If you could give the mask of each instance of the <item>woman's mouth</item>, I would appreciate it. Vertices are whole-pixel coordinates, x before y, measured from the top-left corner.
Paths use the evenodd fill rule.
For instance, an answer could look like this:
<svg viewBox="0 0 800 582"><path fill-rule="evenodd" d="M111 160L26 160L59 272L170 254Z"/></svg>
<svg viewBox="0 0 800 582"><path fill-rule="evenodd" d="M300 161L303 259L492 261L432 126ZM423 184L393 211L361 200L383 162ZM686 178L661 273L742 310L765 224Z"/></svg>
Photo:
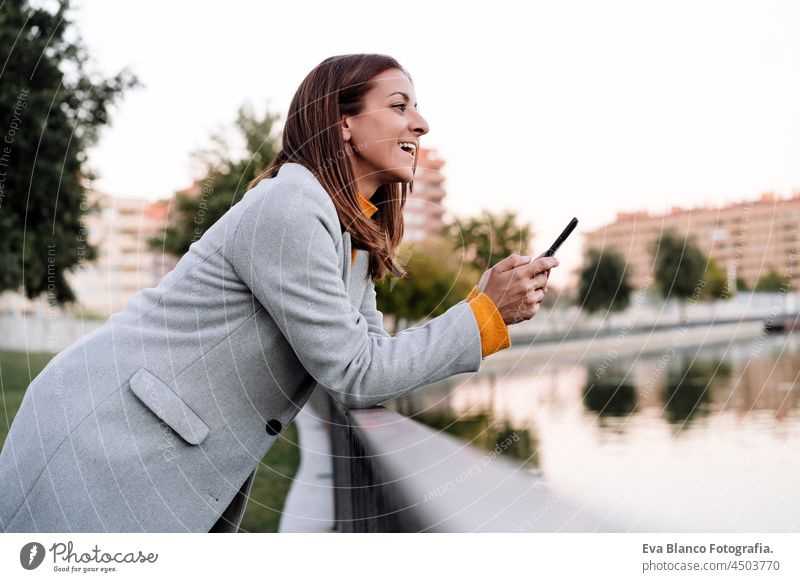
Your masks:
<svg viewBox="0 0 800 582"><path fill-rule="evenodd" d="M412 142L401 142L398 144L401 150L408 154L413 158L415 157L416 144Z"/></svg>

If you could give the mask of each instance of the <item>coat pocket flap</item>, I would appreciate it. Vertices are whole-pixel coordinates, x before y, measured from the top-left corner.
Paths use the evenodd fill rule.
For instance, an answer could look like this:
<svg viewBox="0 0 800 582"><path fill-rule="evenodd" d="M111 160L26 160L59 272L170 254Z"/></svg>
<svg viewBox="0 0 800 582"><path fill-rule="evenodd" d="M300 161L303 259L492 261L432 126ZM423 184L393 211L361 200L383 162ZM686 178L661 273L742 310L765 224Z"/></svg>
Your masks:
<svg viewBox="0 0 800 582"><path fill-rule="evenodd" d="M206 437L209 431L208 427L188 406L185 402L162 381L145 368L141 368L130 378L130 386L132 391L145 406L174 430L186 441L194 445L200 444Z"/></svg>

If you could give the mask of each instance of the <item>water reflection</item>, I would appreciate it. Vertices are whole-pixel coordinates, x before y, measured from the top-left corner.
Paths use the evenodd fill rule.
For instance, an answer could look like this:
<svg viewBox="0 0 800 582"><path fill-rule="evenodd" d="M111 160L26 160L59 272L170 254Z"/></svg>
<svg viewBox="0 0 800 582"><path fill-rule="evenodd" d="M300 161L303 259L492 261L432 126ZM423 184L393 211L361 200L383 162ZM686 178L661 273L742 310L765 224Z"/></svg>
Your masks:
<svg viewBox="0 0 800 582"><path fill-rule="evenodd" d="M551 363L546 366L513 366L440 382L387 405L401 412L488 450L510 433L523 436L507 454L538 469L553 486L568 493L579 504L619 522L658 531L800 531L800 347L797 335L782 334L724 345L675 350L638 357L615 357L612 362L587 359L576 363Z"/></svg>
<svg viewBox="0 0 800 582"><path fill-rule="evenodd" d="M676 368L670 370L663 396L665 414L670 423L679 424L678 429L683 430L695 419L709 414L712 396L715 386L727 384L730 378L730 365L720 359L713 358L709 360L705 360L696 355L691 358L682 355L678 359L679 363Z"/></svg>
<svg viewBox="0 0 800 582"><path fill-rule="evenodd" d="M620 375L615 376L603 376L585 387L583 395L583 402L587 409L596 413L601 416L620 416L630 414L636 410L636 389L634 385L625 381L624 376Z"/></svg>

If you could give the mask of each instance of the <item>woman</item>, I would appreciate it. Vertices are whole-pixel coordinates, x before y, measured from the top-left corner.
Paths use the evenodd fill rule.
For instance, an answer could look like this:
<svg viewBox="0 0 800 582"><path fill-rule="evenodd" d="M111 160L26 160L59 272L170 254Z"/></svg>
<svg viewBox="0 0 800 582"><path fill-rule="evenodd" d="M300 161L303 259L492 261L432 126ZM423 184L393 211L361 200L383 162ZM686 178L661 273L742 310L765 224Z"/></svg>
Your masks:
<svg viewBox="0 0 800 582"><path fill-rule="evenodd" d="M429 128L417 111L411 79L394 59L380 55L347 55L324 60L304 79L291 104L280 153L242 198L197 241L155 288L144 289L101 327L57 355L29 386L0 456L0 523L3 531L237 531L259 461L302 407L318 384L347 407L369 407L454 374L477 371L484 356L509 346L507 325L534 316L543 297L549 270L559 262L553 258L528 259L512 255L487 272L468 298L426 324L391 336L382 328L382 315L376 310L374 280L390 272L405 274L394 258L403 233L402 209L415 172L419 139Z"/></svg>

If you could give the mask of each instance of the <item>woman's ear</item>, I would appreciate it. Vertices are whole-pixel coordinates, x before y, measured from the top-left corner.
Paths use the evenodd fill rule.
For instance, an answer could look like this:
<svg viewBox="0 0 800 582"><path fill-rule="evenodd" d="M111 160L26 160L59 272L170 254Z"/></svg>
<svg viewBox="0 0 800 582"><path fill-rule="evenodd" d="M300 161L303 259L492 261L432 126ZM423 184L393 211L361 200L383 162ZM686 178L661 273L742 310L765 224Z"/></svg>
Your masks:
<svg viewBox="0 0 800 582"><path fill-rule="evenodd" d="M341 115L340 127L342 132L342 137L344 142L349 142L352 136L349 122L350 116Z"/></svg>

